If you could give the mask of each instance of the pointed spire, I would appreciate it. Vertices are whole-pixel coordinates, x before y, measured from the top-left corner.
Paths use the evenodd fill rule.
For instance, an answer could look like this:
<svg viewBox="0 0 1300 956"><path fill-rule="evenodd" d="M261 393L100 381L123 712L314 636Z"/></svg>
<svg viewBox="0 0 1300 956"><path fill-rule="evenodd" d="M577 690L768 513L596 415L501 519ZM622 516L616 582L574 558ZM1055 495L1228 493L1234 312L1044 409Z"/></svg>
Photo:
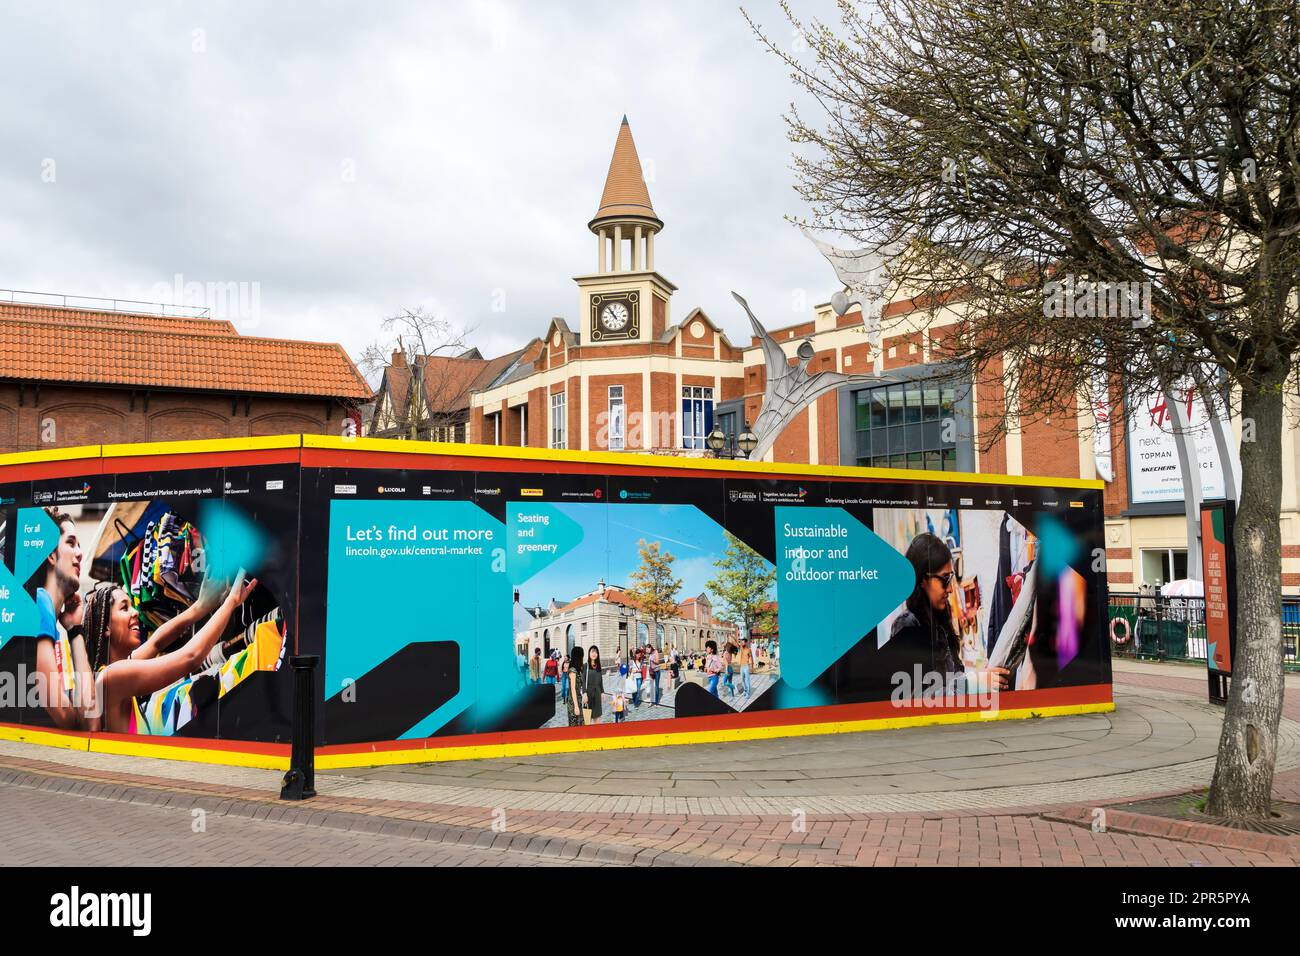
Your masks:
<svg viewBox="0 0 1300 956"><path fill-rule="evenodd" d="M641 165L626 115L624 115L618 134L599 208L590 225L594 232L601 220L634 219L650 219L656 228L662 227L662 223L655 214L644 179Z"/></svg>

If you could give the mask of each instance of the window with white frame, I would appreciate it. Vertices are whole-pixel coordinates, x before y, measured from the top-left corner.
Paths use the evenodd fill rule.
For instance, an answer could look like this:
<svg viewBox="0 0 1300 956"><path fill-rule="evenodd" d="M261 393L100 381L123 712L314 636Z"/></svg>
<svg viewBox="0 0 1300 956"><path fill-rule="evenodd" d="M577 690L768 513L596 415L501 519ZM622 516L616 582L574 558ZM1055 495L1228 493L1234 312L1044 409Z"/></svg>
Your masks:
<svg viewBox="0 0 1300 956"><path fill-rule="evenodd" d="M682 447L689 449L702 449L706 447L706 439L713 426L714 405L712 387L684 386L682 390Z"/></svg>
<svg viewBox="0 0 1300 956"><path fill-rule="evenodd" d="M625 418L624 387L620 385L609 386L608 393L608 449L613 450L623 450L625 437Z"/></svg>
<svg viewBox="0 0 1300 956"><path fill-rule="evenodd" d="M566 406L565 393L561 391L551 395L550 402L550 447L556 449L566 449Z"/></svg>
<svg viewBox="0 0 1300 956"><path fill-rule="evenodd" d="M1172 581L1186 579L1188 571L1188 557L1186 549L1175 548L1141 549L1141 565L1142 583L1159 587Z"/></svg>
<svg viewBox="0 0 1300 956"><path fill-rule="evenodd" d="M520 447L527 447L528 443L528 423L527 418L528 406L526 402L519 406L520 424Z"/></svg>

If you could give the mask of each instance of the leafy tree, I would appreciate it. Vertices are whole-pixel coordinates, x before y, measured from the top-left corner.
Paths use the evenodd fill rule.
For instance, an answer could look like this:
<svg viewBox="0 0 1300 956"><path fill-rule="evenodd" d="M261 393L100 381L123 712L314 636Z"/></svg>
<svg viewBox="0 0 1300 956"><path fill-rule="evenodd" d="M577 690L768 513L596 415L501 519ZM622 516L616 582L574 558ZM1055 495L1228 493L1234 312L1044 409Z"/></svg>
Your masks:
<svg viewBox="0 0 1300 956"><path fill-rule="evenodd" d="M770 631L774 623L774 615L770 608L771 593L776 577L776 568L741 540L729 532L725 532L726 547L722 556L714 563L719 573L705 585L728 616L742 622L745 636L751 637L755 630Z"/></svg>
<svg viewBox="0 0 1300 956"><path fill-rule="evenodd" d="M810 120L796 106L787 116L801 193L813 209L815 223L868 245L903 244L890 278L932 318L942 309L958 310L956 330L935 353L965 363L974 382L1005 381L1006 401L991 404L995 429L1046 418L1066 428L1082 401L1130 414L1140 391L1177 388L1210 370L1221 377L1222 395L1240 415L1242 488L1234 537L1237 559L1236 662L1207 812L1261 820L1269 811L1282 699L1280 514L1284 401L1297 395L1296 360L1300 347L1300 28L1296 0L1140 0L1087 4L1072 0L878 0L868 9L840 0L838 24L803 23L785 8L808 52L766 40L820 113ZM1141 290L1151 307L1141 320L1076 301L1063 310L1046 307L1050 286L1069 277Z"/></svg>
<svg viewBox="0 0 1300 956"><path fill-rule="evenodd" d="M652 643L659 646L659 621L675 618L678 614L677 596L682 586L682 580L674 576L672 566L676 559L674 555L662 549L659 542L649 542L641 538L638 543L641 564L631 576L626 593L637 605L640 611L652 619Z"/></svg>

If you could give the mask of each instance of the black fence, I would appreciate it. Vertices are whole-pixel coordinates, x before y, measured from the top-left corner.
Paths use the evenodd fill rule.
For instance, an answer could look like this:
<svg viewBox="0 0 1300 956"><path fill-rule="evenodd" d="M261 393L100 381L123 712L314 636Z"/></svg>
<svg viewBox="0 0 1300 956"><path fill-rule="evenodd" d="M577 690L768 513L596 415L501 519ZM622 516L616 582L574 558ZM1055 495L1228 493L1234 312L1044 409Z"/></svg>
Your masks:
<svg viewBox="0 0 1300 956"><path fill-rule="evenodd" d="M1109 596L1109 615L1113 654L1120 657L1204 662L1206 658L1206 638L1204 618L1204 599L1196 597L1165 597L1111 592ZM1284 661L1288 668L1300 669L1300 597L1282 599L1282 630Z"/></svg>

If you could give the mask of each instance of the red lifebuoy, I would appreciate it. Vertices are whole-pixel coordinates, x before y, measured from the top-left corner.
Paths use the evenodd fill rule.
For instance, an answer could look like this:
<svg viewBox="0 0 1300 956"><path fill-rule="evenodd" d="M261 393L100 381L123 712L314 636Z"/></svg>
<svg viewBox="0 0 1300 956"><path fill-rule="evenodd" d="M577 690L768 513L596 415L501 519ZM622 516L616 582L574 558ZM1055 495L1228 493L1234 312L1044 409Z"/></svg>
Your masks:
<svg viewBox="0 0 1300 956"><path fill-rule="evenodd" d="M1121 617L1111 618L1109 629L1110 636L1115 645L1124 645L1131 639L1131 628L1127 620ZM1124 634L1122 638L1116 635L1116 625L1122 625Z"/></svg>

